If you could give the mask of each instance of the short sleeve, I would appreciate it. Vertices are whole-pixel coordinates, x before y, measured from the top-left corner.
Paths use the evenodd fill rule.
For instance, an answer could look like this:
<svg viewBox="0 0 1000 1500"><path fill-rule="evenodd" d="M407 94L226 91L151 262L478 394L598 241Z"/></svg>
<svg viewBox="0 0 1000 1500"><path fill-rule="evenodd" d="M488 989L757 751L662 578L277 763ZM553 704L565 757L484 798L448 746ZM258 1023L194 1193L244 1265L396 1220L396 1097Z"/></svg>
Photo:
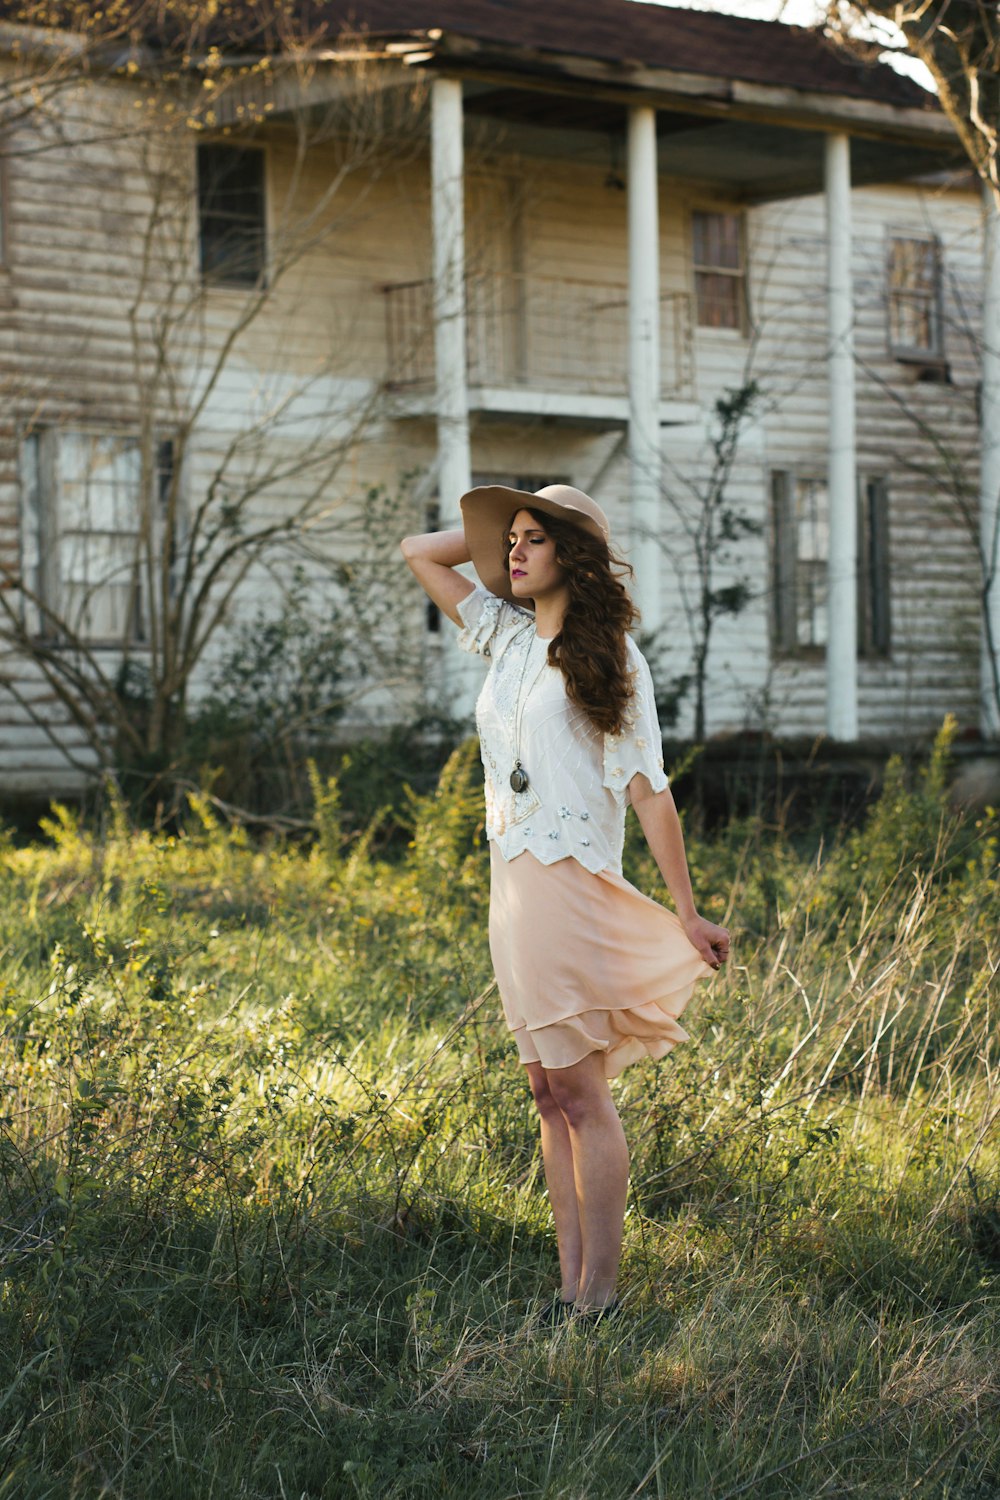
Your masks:
<svg viewBox="0 0 1000 1500"><path fill-rule="evenodd" d="M626 801L628 786L634 775L641 773L647 777L654 792L662 791L669 784L663 766L662 739L657 717L652 680L648 665L630 637L628 643L629 669L633 684L633 690L622 733L618 735L604 734L604 786L613 791L620 801Z"/></svg>
<svg viewBox="0 0 1000 1500"><path fill-rule="evenodd" d="M492 594L480 585L458 603L457 610L464 626L458 637L458 644L465 651L488 658L492 656L498 635L523 625L532 618L527 612Z"/></svg>

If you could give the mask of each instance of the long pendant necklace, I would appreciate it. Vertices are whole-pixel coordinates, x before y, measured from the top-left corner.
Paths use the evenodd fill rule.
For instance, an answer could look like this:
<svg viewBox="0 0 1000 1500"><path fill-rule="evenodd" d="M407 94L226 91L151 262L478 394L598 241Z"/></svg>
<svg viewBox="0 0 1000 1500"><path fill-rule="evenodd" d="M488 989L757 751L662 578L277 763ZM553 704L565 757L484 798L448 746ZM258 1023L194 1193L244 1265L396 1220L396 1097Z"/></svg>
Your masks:
<svg viewBox="0 0 1000 1500"><path fill-rule="evenodd" d="M522 660L515 707L513 740L514 766L510 774L509 783L515 793L523 793L529 787L529 778L520 761L520 734L525 702L528 694L523 692L527 666L530 659L535 638L533 634L529 637L524 656Z"/></svg>

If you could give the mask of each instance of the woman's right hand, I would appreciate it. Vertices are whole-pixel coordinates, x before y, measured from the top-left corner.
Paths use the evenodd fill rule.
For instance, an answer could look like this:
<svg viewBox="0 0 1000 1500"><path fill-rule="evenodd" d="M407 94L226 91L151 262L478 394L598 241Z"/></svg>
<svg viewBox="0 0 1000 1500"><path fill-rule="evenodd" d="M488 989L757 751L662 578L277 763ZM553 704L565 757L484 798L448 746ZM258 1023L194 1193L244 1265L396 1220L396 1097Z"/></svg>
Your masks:
<svg viewBox="0 0 1000 1500"><path fill-rule="evenodd" d="M730 951L730 934L728 929L713 923L696 914L683 923L685 932L689 940L709 966L717 971L728 958Z"/></svg>

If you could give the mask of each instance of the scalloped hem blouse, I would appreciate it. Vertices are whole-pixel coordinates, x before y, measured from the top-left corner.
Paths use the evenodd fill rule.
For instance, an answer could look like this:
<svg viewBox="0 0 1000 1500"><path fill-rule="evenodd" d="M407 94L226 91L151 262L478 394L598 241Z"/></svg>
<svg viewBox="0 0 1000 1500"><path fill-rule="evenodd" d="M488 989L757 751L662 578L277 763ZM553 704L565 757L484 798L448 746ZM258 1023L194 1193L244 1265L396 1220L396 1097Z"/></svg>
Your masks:
<svg viewBox="0 0 1000 1500"><path fill-rule="evenodd" d="M475 708L485 774L486 836L508 862L526 850L545 866L572 857L592 873L608 870L621 874L628 787L633 775L643 773L656 793L668 785L662 758L662 746L649 667L631 637L626 638L633 692L624 733L614 736L601 732L567 696L562 672L547 661L548 641L537 636L532 614L478 587L457 605L464 627L458 639L462 649L489 659L490 668ZM508 780L518 758L529 778L528 788L517 794Z"/></svg>

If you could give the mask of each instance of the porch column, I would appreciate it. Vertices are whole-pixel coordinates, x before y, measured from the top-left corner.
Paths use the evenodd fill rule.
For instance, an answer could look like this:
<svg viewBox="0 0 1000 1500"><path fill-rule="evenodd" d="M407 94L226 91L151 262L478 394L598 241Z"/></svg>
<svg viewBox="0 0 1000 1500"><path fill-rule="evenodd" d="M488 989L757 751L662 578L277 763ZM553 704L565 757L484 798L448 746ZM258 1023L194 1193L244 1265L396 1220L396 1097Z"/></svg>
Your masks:
<svg viewBox="0 0 1000 1500"><path fill-rule="evenodd" d="M439 77L431 84L431 181L433 261L433 301L438 487L441 528L461 527L459 499L471 486L471 467L467 385L464 262L464 168L462 87L460 81ZM459 715L471 712L474 699L468 657L449 641L437 674L445 680L435 686L448 689L450 709Z"/></svg>
<svg viewBox="0 0 1000 1500"><path fill-rule="evenodd" d="M643 630L655 631L661 622L659 523L661 500L659 301L659 250L656 115L653 107L637 106L629 109L628 131L629 358L628 363L629 417L628 443L631 495L630 522L631 559L636 570L636 601L642 613Z"/></svg>
<svg viewBox="0 0 1000 1500"><path fill-rule="evenodd" d="M450 524L458 515L458 500L469 487L471 470L466 365L466 334L464 277L463 107L461 82L440 77L431 84L431 185L432 197L434 337L439 488L442 524Z"/></svg>
<svg viewBox="0 0 1000 1500"><path fill-rule="evenodd" d="M847 742L857 738L857 491L855 423L855 381L851 260L850 139L845 133L827 136L825 160L825 188L827 247L828 384L829 396L828 500L829 508L827 675L826 729L831 738Z"/></svg>
<svg viewBox="0 0 1000 1500"><path fill-rule="evenodd" d="M984 600L981 666L981 729L985 738L1000 738L1000 707L997 688L1000 683L1000 212L990 185L984 185L984 276L982 330L980 518L980 546L982 551Z"/></svg>

